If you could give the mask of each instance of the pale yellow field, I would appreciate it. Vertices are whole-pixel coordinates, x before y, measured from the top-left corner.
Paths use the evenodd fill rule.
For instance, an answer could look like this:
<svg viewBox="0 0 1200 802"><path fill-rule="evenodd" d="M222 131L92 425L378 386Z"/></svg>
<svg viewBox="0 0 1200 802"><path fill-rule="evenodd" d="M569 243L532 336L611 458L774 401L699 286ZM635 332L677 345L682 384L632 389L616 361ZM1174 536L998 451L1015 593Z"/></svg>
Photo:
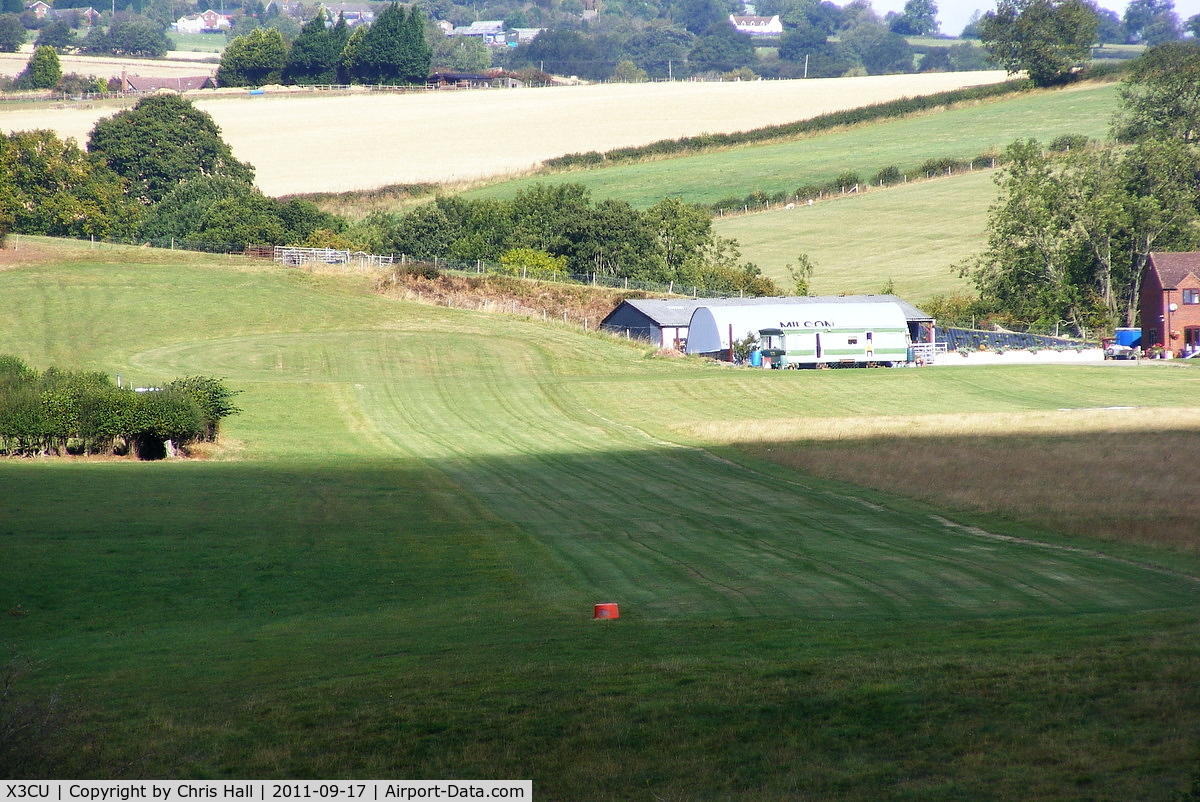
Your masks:
<svg viewBox="0 0 1200 802"><path fill-rule="evenodd" d="M373 188L398 183L466 181L527 170L549 158L573 152L598 151L703 133L731 132L803 119L822 113L894 99L1004 80L1004 72L988 72L882 76L817 80L593 85L535 89L419 93L399 95L353 94L331 96L310 92L269 91L260 96L192 94L196 104L214 117L237 156L256 166L259 187L269 195ZM50 128L83 143L95 120L114 111L96 107L85 109L0 110L0 131Z"/></svg>
<svg viewBox="0 0 1200 802"><path fill-rule="evenodd" d="M119 77L123 70L129 74L150 77L182 77L198 75L215 75L218 64L210 60L213 54L201 53L173 53L166 59L134 59L97 56L60 55L60 64L64 73L75 73L103 78ZM27 44L20 53L0 53L0 75L15 76L25 68L31 54L32 46Z"/></svg>

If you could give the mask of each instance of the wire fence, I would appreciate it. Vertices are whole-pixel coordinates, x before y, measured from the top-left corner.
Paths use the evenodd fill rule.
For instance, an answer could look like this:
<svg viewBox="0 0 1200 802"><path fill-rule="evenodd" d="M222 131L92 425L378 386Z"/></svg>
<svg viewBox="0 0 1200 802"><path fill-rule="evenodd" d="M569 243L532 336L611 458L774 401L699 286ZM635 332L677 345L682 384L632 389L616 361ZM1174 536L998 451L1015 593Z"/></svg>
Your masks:
<svg viewBox="0 0 1200 802"><path fill-rule="evenodd" d="M662 282L647 281L597 273L567 273L521 266L500 264L483 260L459 261L438 258L428 259L418 259L402 254L396 258L397 269L409 272L420 272L422 266L429 266L438 272L448 272L460 275L492 275L567 284L582 285L622 290L641 291L653 294L683 295L698 298L728 297L729 293L706 289L697 285L674 281Z"/></svg>
<svg viewBox="0 0 1200 802"><path fill-rule="evenodd" d="M483 260L452 260L435 257L427 259L413 257L406 254L371 254L361 251L291 246L251 245L240 243L222 243L165 238L142 241L144 245L155 248L218 254L270 260L287 267L306 269L335 266L359 272L428 274L447 273L459 275L500 276L557 283L701 298L729 297L730 293L708 289L683 282L655 282L597 273L567 273L524 266L509 265Z"/></svg>

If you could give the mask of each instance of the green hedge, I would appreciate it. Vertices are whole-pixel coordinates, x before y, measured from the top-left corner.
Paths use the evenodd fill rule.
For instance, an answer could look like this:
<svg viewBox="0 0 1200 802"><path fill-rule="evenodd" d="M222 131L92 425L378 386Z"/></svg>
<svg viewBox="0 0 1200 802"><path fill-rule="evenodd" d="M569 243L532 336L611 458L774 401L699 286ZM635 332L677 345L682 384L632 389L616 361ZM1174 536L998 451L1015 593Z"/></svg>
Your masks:
<svg viewBox="0 0 1200 802"><path fill-rule="evenodd" d="M162 458L170 442L181 449L198 440L216 440L220 420L239 411L230 401L237 392L227 389L221 381L207 377L188 377L174 380L166 386L142 391L116 386L103 372L67 371L52 367L40 373L13 355L0 355L0 456L19 456L114 453L123 454L132 452L145 459Z"/></svg>
<svg viewBox="0 0 1200 802"><path fill-rule="evenodd" d="M911 98L904 98L821 115L796 122L764 127L747 131L721 134L704 134L672 140L663 140L643 146L614 149L603 153L593 151L569 154L545 161L547 171L559 171L641 161L660 157L689 155L718 148L795 138L836 128L902 117L957 103L969 102L1027 91L1033 85L1026 80L1014 80L985 86L967 88Z"/></svg>

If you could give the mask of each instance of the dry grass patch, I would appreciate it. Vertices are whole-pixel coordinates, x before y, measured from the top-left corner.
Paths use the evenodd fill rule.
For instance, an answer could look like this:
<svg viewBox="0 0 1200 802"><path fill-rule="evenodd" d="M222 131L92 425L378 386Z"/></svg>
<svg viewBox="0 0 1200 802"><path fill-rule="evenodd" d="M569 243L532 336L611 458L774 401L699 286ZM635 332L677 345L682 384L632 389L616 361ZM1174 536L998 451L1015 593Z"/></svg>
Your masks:
<svg viewBox="0 0 1200 802"><path fill-rule="evenodd" d="M754 456L812 474L971 511L1002 515L1078 535L1200 553L1200 511L1194 501L1193 466L1200 461L1200 410L1143 408L891 417L865 419L794 419L700 425L689 431L708 440L733 445Z"/></svg>
<svg viewBox="0 0 1200 802"><path fill-rule="evenodd" d="M402 269L380 276L376 283L377 289L385 295L428 304L490 312L498 312L572 323L593 329L624 299L648 297L646 293L530 280L504 276L423 275Z"/></svg>

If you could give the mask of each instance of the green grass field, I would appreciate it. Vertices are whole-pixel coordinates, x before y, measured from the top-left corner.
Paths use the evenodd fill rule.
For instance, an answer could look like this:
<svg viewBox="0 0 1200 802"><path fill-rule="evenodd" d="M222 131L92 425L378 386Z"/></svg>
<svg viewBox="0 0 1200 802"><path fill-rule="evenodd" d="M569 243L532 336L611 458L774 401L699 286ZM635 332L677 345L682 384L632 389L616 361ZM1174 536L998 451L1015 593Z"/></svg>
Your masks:
<svg viewBox="0 0 1200 802"><path fill-rule="evenodd" d="M137 250L73 250L32 240L30 250L58 248L49 260L0 271L0 353L18 353L35 365L104 369L141 385L195 373L225 377L245 412L229 420L223 449L208 459L164 462L12 460L0 462L0 605L0 643L33 663L12 698L31 703L59 694L64 717L45 735L1 752L0 774L22 776L532 778L538 799L1168 799L1189 780L1200 744L1199 557L1182 552L1063 536L1025 521L952 509L810 477L694 433L709 422L994 411L1007 413L1130 404L1195 408L1198 372L1044 368L759 373L649 357L643 348L567 327L391 301L372 294L366 281ZM620 621L590 621L597 602L620 603Z"/></svg>
<svg viewBox="0 0 1200 802"><path fill-rule="evenodd" d="M175 51L192 52L200 52L220 54L223 50L227 42L225 35L217 33L209 34L202 33L196 34L180 33L168 30L167 35L171 45L171 49Z"/></svg>
<svg viewBox="0 0 1200 802"><path fill-rule="evenodd" d="M958 267L986 245L987 210L998 198L992 169L875 190L806 206L715 218L714 227L719 235L737 239L743 258L752 262L786 288L792 283L786 267L797 263L797 254L807 253L818 265L810 283L813 294L877 293L891 281L897 295L917 303L939 294L974 293L970 281L959 276Z"/></svg>
<svg viewBox="0 0 1200 802"><path fill-rule="evenodd" d="M884 168L895 166L902 170L916 169L928 159L948 157L968 160L991 150L1000 151L1017 138L1037 138L1047 143L1062 134L1083 134L1097 139L1106 137L1116 105L1117 87L1112 83L1083 85L1066 90L1041 91L956 109L849 129L773 145L759 145L679 158L501 182L467 192L467 198L506 198L535 183L574 182L589 187L594 197L623 199L640 208L649 206L668 196L680 196L688 202L710 204L728 198L742 198L758 190L769 194L792 191L801 186L829 182L847 170L857 172L865 181Z"/></svg>

